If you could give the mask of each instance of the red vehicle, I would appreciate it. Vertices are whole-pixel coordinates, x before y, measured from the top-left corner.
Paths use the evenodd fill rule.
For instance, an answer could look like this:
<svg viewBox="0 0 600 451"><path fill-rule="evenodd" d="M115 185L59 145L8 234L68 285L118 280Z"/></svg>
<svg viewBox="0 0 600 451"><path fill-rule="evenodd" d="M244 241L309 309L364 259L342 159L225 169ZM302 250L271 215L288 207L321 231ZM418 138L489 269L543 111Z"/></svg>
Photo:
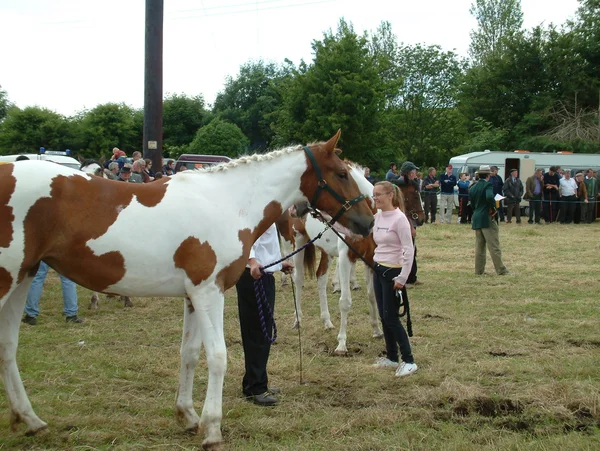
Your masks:
<svg viewBox="0 0 600 451"><path fill-rule="evenodd" d="M182 166L184 166L188 169L195 169L210 166L221 163L232 161L229 157L224 156L212 155L182 154L177 161L175 165L175 171L176 173L180 171Z"/></svg>

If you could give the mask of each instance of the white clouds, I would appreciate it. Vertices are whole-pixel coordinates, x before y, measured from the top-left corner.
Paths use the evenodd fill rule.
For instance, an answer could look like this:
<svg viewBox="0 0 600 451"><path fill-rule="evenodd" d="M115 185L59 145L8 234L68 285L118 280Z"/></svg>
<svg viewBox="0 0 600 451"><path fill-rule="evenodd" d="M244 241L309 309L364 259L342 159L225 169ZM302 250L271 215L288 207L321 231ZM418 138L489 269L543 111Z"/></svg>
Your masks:
<svg viewBox="0 0 600 451"><path fill-rule="evenodd" d="M254 0L165 0L164 31L164 92L203 94L210 103L221 88L227 75L235 76L240 65L252 59L263 59L278 62L288 58L295 62L311 59L311 43L329 29L335 30L341 16L358 32L375 30L382 21L390 21L399 42L436 44L465 56L469 45L469 33L476 23L468 12L472 0L423 0L416 2L373 0ZM145 0L53 0L4 0L0 5L0 40L3 49L0 71L0 83L11 99L21 107L37 104L67 115L105 102L124 102L135 107L143 106ZM545 21L562 24L577 8L577 0L554 2L538 0L522 0L526 29Z"/></svg>

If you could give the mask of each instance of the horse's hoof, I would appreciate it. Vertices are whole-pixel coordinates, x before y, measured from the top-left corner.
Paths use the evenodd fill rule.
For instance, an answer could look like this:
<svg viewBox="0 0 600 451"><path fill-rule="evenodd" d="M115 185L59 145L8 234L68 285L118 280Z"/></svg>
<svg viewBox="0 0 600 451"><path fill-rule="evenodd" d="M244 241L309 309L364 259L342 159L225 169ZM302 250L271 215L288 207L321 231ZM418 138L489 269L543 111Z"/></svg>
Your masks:
<svg viewBox="0 0 600 451"><path fill-rule="evenodd" d="M383 333L381 332L374 332L372 336L374 338L379 339L383 338Z"/></svg>
<svg viewBox="0 0 600 451"><path fill-rule="evenodd" d="M27 429L25 433L25 436L31 437L29 436L34 436L40 432L48 428L48 426L46 423L42 423L44 424L40 426L32 429Z"/></svg>
<svg viewBox="0 0 600 451"><path fill-rule="evenodd" d="M347 350L341 349L337 349L334 351L334 355L339 356L346 356L348 354Z"/></svg>
<svg viewBox="0 0 600 451"><path fill-rule="evenodd" d="M353 289L351 290L356 291L361 289L361 286L360 285L356 285L351 288Z"/></svg>
<svg viewBox="0 0 600 451"><path fill-rule="evenodd" d="M334 329L334 326L331 321L324 321L324 328L327 330Z"/></svg>
<svg viewBox="0 0 600 451"><path fill-rule="evenodd" d="M202 443L202 448L203 450L212 451L220 451L223 449L222 442L206 442L206 441Z"/></svg>
<svg viewBox="0 0 600 451"><path fill-rule="evenodd" d="M292 326L292 329L298 329L299 327L299 322L295 321Z"/></svg>
<svg viewBox="0 0 600 451"><path fill-rule="evenodd" d="M339 293L341 292L340 288L333 287L335 288L332 289L332 293Z"/></svg>

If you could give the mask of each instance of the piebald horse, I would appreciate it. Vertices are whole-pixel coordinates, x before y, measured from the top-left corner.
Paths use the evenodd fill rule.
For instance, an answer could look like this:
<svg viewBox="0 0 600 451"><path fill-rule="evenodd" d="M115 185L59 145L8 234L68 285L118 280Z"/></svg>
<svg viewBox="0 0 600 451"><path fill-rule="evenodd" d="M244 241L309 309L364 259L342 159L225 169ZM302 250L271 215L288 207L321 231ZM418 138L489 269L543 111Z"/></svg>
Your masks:
<svg viewBox="0 0 600 451"><path fill-rule="evenodd" d="M80 170L88 174L108 179L104 171L103 165L104 157L102 157L99 161L92 159L84 159L80 157L79 159L80 163ZM98 309L99 301L99 296L97 292L93 292L90 299L90 304L88 308L91 310L95 310ZM124 307L133 307L132 303L129 296L120 296L120 300L124 303ZM115 297L112 295L108 295L108 297Z"/></svg>
<svg viewBox="0 0 600 451"><path fill-rule="evenodd" d="M187 430L197 431L201 426L206 429L205 448L220 448L223 382L227 364L227 353L223 330L224 292L234 285L244 270L253 243L289 207L296 202L309 200L355 233L368 236L375 221L371 210L336 151L340 131L328 141L286 148L261 155L246 156L214 167L180 173L165 181L146 184L117 183L54 164L38 161L25 161L0 166L0 363L13 428L22 421L27 425L26 434L32 435L48 426L35 413L24 388L16 362L18 335L27 292L41 260L76 283L98 292L145 297L185 297L180 376L175 406L176 414ZM194 375L203 344L208 366L207 392L201 416L195 412L192 396ZM153 247L141 247L126 234L139 225Z"/></svg>
<svg viewBox="0 0 600 451"><path fill-rule="evenodd" d="M321 249L321 259L316 272L321 314L321 319L326 330L334 327L331 321L326 290L328 279L328 270L329 264L333 257L338 257L338 264L335 277L339 277L340 296L339 300L340 320L340 327L337 338L338 345L333 353L344 356L347 352L347 322L352 303L352 292L350 284L355 270L355 262L361 258L351 249L331 230L327 230L320 239L316 240L314 244ZM302 270L303 266L308 269L313 266L314 250L307 249L295 255L294 260L295 265L294 278L298 311L295 317L294 327L298 327L298 321L302 319L301 303L304 274ZM404 198L404 210L407 216L417 225L422 225L425 218L418 190L413 184L401 184L400 188ZM294 222L294 229L296 233L294 239L295 245L300 247L324 230L326 225L308 214L303 223ZM365 265L365 273L370 322L373 337L378 338L382 336L375 298L373 290L372 273L371 269ZM371 235L362 239L355 236L346 236L345 238L371 266L376 245ZM373 185L365 179L363 169L354 163L350 163L351 174L356 181L363 194L368 197L372 195Z"/></svg>

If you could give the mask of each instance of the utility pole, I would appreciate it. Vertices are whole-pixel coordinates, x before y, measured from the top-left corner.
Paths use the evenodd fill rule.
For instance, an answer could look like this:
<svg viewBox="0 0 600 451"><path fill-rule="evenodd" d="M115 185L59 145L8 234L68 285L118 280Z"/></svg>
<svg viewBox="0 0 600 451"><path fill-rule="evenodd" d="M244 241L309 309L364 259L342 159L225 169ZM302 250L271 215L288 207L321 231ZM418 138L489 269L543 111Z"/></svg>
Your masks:
<svg viewBox="0 0 600 451"><path fill-rule="evenodd" d="M152 160L152 167L154 171L162 171L162 148L163 142L162 137L163 73L163 20L164 0L146 0L145 35L144 112L143 139L143 156Z"/></svg>

